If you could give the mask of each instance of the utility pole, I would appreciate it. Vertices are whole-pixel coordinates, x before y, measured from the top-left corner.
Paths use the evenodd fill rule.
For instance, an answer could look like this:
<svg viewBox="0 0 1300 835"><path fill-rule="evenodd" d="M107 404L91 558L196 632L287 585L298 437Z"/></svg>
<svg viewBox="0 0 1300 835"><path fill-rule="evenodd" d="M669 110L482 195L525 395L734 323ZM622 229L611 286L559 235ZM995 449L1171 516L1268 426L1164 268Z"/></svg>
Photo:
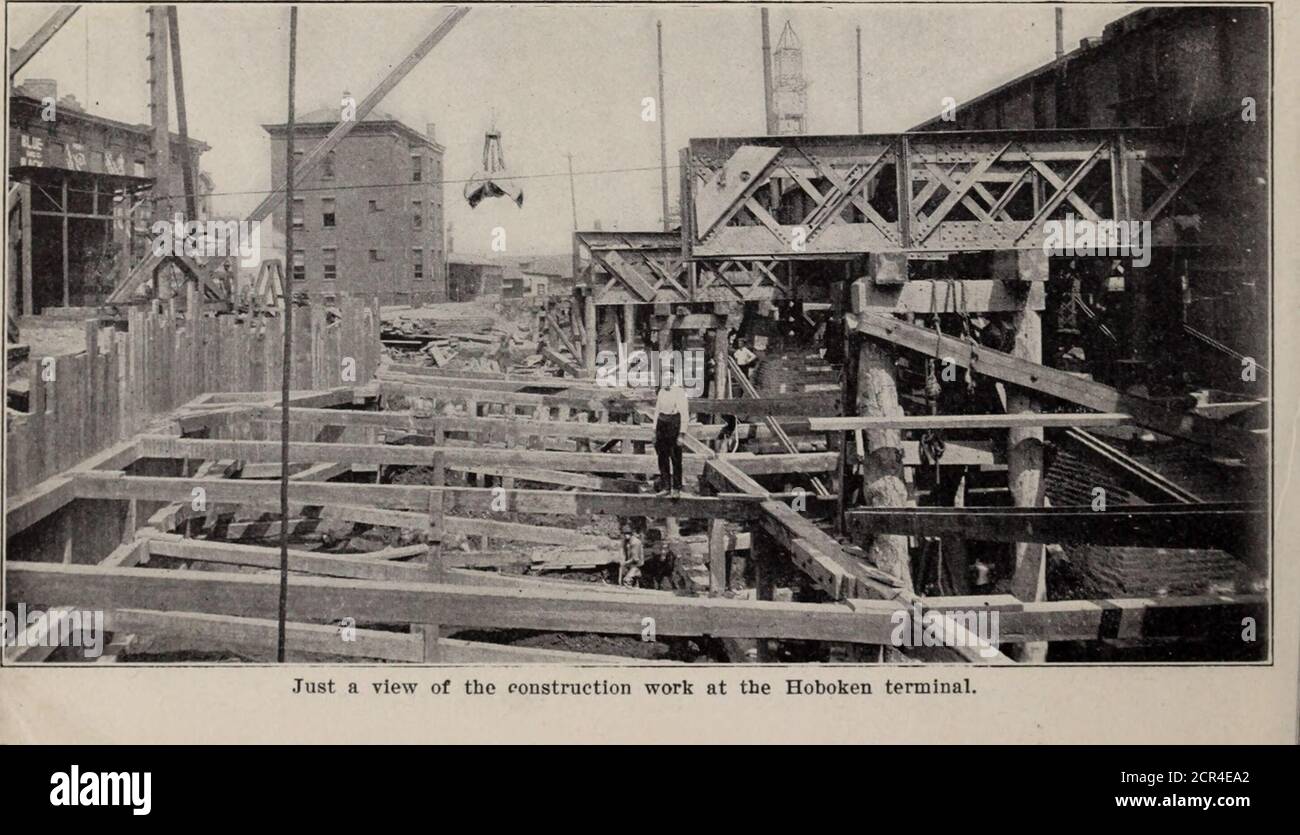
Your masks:
<svg viewBox="0 0 1300 835"><path fill-rule="evenodd" d="M153 221L168 220L170 202L169 193L171 167L170 150L167 62L167 41L166 6L155 5L148 8L147 13L149 18L148 45L150 112L152 131L151 153L154 182L151 193Z"/></svg>
<svg viewBox="0 0 1300 835"><path fill-rule="evenodd" d="M1055 56L1058 60L1063 57L1064 53L1063 8L1057 6L1055 10Z"/></svg>
<svg viewBox="0 0 1300 835"><path fill-rule="evenodd" d="M168 4L167 9L168 29L174 89L181 148L182 180L185 193L185 202L187 217L191 220L198 220L197 198L191 152L189 145L186 107L184 95L184 85L179 34L177 6Z"/></svg>
<svg viewBox="0 0 1300 835"><path fill-rule="evenodd" d="M570 185L571 199L572 223L574 232L578 231L578 225L576 211L576 195L574 175L572 163L573 156L571 152L567 154Z"/></svg>
<svg viewBox="0 0 1300 835"><path fill-rule="evenodd" d="M280 510L281 514L280 543L280 578L278 612L277 661L284 664L286 653L287 588L288 584L289 476L290 399L293 334L292 325L293 297L292 289L294 263L292 210L294 189L295 150L294 146L295 112L297 6L290 6L288 71L285 204L286 208L285 240L287 271L283 316L284 333L282 369Z"/></svg>
<svg viewBox="0 0 1300 835"><path fill-rule="evenodd" d="M765 116L766 135L775 135L777 131L773 93L773 84L768 10L764 8L760 10L761 16L761 39L763 70Z"/></svg>
<svg viewBox="0 0 1300 835"><path fill-rule="evenodd" d="M856 27L856 58L857 80L857 130L858 134L862 134L864 130L863 111L863 88L862 57L861 26Z"/></svg>
<svg viewBox="0 0 1300 835"><path fill-rule="evenodd" d="M662 221L664 231L670 231L668 176L667 170L666 130L664 98L665 94L663 51L663 34L662 21L657 21L658 90L658 103L656 115L659 125L661 164Z"/></svg>

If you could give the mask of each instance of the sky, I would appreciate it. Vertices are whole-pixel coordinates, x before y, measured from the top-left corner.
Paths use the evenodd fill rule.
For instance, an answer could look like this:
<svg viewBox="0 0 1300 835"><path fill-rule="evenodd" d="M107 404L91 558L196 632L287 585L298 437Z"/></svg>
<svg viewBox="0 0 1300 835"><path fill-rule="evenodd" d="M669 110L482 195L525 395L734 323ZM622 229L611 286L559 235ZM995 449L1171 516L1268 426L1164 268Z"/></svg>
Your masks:
<svg viewBox="0 0 1300 835"><path fill-rule="evenodd" d="M619 4L478 4L378 107L419 131L436 122L446 180L464 180L481 165L484 132L494 124L502 133L505 159L526 193L523 209L506 200L489 200L470 210L458 181L445 184L444 204L457 252L489 252L495 228L504 228L513 254L568 252L572 228L567 154L572 154L579 227L631 230L660 228L659 124L643 120L643 99L657 94L656 20L664 25L665 95L660 113L667 130L670 200L677 201L677 152L692 137L758 135L764 131L759 8L739 3ZM850 133L856 130L855 27L862 27L864 128L869 133L898 133L938 113L946 96L961 102L1052 59L1054 6L1041 3L973 4L796 3L769 7L773 47L788 19L803 42L809 133ZM270 184L270 139L260 125L285 121L287 98L288 6L269 3L180 3L179 19L190 135L211 145L201 165L216 180L215 214L241 216L257 204ZM297 111L337 105L346 90L359 102L442 18L447 7L430 4L305 3L298 6ZM60 96L71 93L92 113L133 123L148 121L145 5L86 4L17 77L57 79ZM1068 50L1136 7L1111 3L1066 3L1065 42ZM56 6L10 3L7 7L9 47L21 44Z"/></svg>

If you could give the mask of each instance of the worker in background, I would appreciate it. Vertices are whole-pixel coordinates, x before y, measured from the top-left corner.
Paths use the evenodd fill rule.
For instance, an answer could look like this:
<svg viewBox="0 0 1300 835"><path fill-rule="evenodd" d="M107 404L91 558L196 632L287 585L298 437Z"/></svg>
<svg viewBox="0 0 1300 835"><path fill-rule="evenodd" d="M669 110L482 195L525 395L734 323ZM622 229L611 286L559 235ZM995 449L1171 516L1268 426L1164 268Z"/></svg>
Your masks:
<svg viewBox="0 0 1300 835"><path fill-rule="evenodd" d="M671 494L674 498L679 497L682 486L682 466L684 434L689 417L687 399L684 389L677 382L674 366L670 363L664 366L661 379L661 386L656 399L654 419L654 445L658 460L660 479L659 496Z"/></svg>
<svg viewBox="0 0 1300 835"><path fill-rule="evenodd" d="M744 374L746 378L752 382L752 371L758 361L758 357L747 345L744 340L738 338L735 343L735 347L732 354L732 358L737 366Z"/></svg>
<svg viewBox="0 0 1300 835"><path fill-rule="evenodd" d="M619 585L632 586L638 585L641 575L644 562L644 544L640 533L629 526L625 526L623 532L623 560L619 567Z"/></svg>

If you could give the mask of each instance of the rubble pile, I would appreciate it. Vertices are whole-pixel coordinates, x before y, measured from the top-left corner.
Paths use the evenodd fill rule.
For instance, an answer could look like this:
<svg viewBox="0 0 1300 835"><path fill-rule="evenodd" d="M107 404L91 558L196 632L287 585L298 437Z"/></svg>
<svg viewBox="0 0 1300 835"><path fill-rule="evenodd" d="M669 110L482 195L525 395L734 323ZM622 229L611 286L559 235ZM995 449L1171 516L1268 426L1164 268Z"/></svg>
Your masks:
<svg viewBox="0 0 1300 835"><path fill-rule="evenodd" d="M395 361L461 371L529 373L553 373L558 370L548 363L538 339L538 328L533 316L521 311L513 311L498 304L472 303L448 303L429 309L398 309L384 312L381 335L386 354Z"/></svg>

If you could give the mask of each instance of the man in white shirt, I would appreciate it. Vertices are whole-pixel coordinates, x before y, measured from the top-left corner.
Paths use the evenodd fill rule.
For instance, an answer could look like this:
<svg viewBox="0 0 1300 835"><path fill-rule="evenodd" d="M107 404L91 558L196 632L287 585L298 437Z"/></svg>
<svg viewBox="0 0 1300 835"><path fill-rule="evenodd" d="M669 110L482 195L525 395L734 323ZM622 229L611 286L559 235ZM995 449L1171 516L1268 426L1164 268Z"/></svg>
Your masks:
<svg viewBox="0 0 1300 835"><path fill-rule="evenodd" d="M654 444L657 456L660 476L660 495L671 495L675 498L679 496L682 488L682 445L685 428L688 421L688 406L686 392L677 384L675 370L669 365L664 367L662 374L662 385L657 395L655 407L655 437Z"/></svg>
<svg viewBox="0 0 1300 835"><path fill-rule="evenodd" d="M743 340L738 340L734 351L732 357L737 366L746 377L748 379L753 380L752 370L756 364L758 359L757 355L752 352Z"/></svg>

